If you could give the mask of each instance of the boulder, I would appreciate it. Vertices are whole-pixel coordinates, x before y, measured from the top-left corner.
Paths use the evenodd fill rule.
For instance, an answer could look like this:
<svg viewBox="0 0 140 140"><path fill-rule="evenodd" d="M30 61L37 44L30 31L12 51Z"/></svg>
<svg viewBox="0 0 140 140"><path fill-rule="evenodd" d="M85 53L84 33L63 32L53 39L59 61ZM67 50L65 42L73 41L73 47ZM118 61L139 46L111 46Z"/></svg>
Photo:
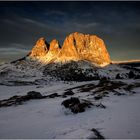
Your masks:
<svg viewBox="0 0 140 140"><path fill-rule="evenodd" d="M63 104L65 108L69 108L71 111L71 112L75 113L79 113L84 112L87 107L89 108L92 106L90 105L94 105L89 101L85 100L79 100L79 99L75 97L71 97L70 99L67 99L62 102L62 106Z"/></svg>

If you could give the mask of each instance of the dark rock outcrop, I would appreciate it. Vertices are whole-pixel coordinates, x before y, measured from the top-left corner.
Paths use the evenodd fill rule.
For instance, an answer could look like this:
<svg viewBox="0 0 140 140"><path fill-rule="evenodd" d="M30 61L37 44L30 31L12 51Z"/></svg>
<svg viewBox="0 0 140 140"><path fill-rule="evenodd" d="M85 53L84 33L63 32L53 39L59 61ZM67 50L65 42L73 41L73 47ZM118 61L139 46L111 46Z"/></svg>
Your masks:
<svg viewBox="0 0 140 140"><path fill-rule="evenodd" d="M94 133L96 137L92 138L89 139L105 139L103 135L101 135L101 134L97 129L93 128L92 127L91 131L94 132Z"/></svg>
<svg viewBox="0 0 140 140"><path fill-rule="evenodd" d="M84 112L86 108L90 108L93 104L89 101L85 100L79 100L79 99L75 97L71 97L70 99L67 99L62 102L62 104L65 108L69 108L71 111L71 112L75 113L79 113Z"/></svg>
<svg viewBox="0 0 140 140"><path fill-rule="evenodd" d="M34 91L31 91L29 92L25 95L21 96L22 95L17 95L13 96L8 99L2 100L0 100L0 107L6 107L14 105L20 105L24 102L34 99L43 99L47 97L40 94L42 93Z"/></svg>

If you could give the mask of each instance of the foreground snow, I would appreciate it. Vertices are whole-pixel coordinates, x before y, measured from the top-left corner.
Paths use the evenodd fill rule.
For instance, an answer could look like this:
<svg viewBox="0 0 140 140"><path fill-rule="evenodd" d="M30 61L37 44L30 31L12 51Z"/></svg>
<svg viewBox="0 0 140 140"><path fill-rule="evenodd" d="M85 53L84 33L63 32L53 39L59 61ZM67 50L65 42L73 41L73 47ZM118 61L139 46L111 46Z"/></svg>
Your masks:
<svg viewBox="0 0 140 140"><path fill-rule="evenodd" d="M69 109L65 109L60 103L67 98L55 98L49 99L33 100L26 102L22 105L17 106L7 107L0 108L0 138L16 138L20 139L29 138L29 139L34 138L80 138L93 138L94 134L90 129L94 128L100 131L102 135L106 138L120 138L124 139L133 138L140 138L140 114L139 110L140 102L140 87L138 87L133 90L136 94L127 93L127 95L117 96L109 93L109 97L102 98L99 102L103 102L101 103L107 107L105 109L94 107L87 109L84 113L73 114ZM100 81L92 81L88 82L73 82L69 83L57 82L51 83L48 85L40 86L36 85L28 86L8 86L0 85L0 100L8 98L14 95L25 95L29 91L33 90L38 91L44 95L45 95L57 92L57 93L61 94L67 89L78 86L92 83L96 85ZM78 89L72 89L76 94L72 95L80 98L87 99L87 98L92 99L92 96L87 96L90 92L84 92L80 93ZM125 80L126 83L140 82L139 80Z"/></svg>

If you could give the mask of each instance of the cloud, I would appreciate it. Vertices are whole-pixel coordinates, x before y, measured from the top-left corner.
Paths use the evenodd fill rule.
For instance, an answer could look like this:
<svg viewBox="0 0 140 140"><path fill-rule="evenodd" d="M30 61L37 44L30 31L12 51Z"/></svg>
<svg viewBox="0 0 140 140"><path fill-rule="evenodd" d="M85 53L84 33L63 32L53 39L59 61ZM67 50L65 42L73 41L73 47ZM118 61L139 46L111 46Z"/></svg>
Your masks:
<svg viewBox="0 0 140 140"><path fill-rule="evenodd" d="M30 18L31 19L27 18L23 18L25 17L21 18L21 21L25 22L27 24L31 24L41 27L45 28L46 26L46 25L42 23L37 21Z"/></svg>
<svg viewBox="0 0 140 140"><path fill-rule="evenodd" d="M82 29L86 28L84 29L91 28L89 29L93 28L96 28L100 26L100 23L95 22L87 23L88 24L76 23L77 22L73 23L73 26L75 26L79 28L84 28Z"/></svg>
<svg viewBox="0 0 140 140"><path fill-rule="evenodd" d="M30 50L23 49L19 48L11 48L11 47L7 49L6 47L4 48L0 48L0 52L1 56L3 53L3 55L8 54L6 55L10 54L8 55L13 54L26 53L30 51Z"/></svg>
<svg viewBox="0 0 140 140"><path fill-rule="evenodd" d="M11 48L5 47L4 48L0 48L0 63L3 62L9 62L20 58L25 56L29 51L29 50L18 48L13 48L9 47Z"/></svg>

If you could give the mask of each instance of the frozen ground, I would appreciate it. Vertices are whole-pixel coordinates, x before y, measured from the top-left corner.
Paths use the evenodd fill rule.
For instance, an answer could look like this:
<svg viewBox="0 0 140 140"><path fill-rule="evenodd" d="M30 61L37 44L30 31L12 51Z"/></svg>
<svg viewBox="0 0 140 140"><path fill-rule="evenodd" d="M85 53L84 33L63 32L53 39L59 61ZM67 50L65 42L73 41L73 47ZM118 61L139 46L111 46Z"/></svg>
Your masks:
<svg viewBox="0 0 140 140"><path fill-rule="evenodd" d="M107 107L105 109L96 107L94 106L90 108L86 109L86 111L78 114L73 114L70 110L65 108L61 105L62 101L70 97L64 98L60 97L37 100L32 100L25 102L21 105L8 107L4 107L0 108L0 138L3 139L9 138L13 139L38 138L38 139L49 138L95 138L94 133L91 131L93 127L98 130L105 138L122 138L120 139L140 138L140 113L139 109L140 105L140 87L138 86L132 89L132 92L130 92L121 88L115 89L126 94L121 96L116 95L112 92L109 93L107 97L97 101L93 100L94 95L90 95L96 90L93 88L88 91L84 92L80 92L83 86L89 84L98 85L99 81L91 81L89 82L70 82L72 83L55 82L48 85L38 86L39 85L21 86L8 86L0 85L0 100L9 98L14 95L25 95L29 91L39 91L43 95L54 93L62 94L66 89L72 88L72 91L76 94L71 95L83 99L88 99L94 102L100 102ZM131 84L140 83L140 80L122 80L127 85ZM73 87L78 87L74 89Z"/></svg>

